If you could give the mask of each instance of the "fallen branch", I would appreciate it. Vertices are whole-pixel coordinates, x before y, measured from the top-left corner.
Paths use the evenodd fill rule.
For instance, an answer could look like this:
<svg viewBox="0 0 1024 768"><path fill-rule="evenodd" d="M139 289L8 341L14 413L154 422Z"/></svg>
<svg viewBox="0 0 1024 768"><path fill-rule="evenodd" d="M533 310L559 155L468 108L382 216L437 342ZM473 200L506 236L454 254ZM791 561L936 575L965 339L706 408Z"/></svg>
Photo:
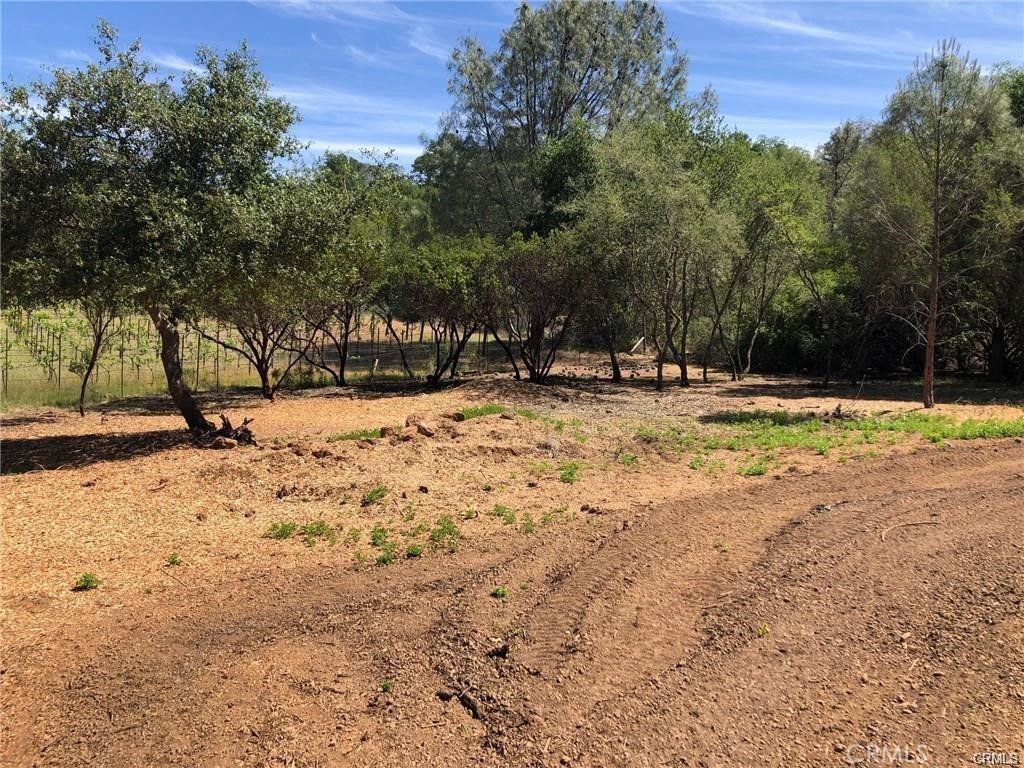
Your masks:
<svg viewBox="0 0 1024 768"><path fill-rule="evenodd" d="M932 521L914 521L901 523L890 526L884 529L881 533L881 541L885 543L887 533L899 528L912 526L929 525L938 525L938 521Z"/></svg>

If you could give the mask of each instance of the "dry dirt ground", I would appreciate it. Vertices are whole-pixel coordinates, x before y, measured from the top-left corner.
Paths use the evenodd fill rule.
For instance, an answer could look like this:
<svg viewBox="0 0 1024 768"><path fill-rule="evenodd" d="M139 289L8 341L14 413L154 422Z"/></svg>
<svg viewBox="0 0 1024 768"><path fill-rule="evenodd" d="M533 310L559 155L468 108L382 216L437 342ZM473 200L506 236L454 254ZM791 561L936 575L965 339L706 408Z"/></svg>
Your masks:
<svg viewBox="0 0 1024 768"><path fill-rule="evenodd" d="M895 412L916 407L906 391L822 392L793 382L760 379L655 393L641 376L620 386L579 379L541 388L498 377L478 378L440 392L327 390L295 394L266 405L244 395L209 403L209 411L254 416L260 447L200 451L185 442L173 413L142 411L153 403L117 402L83 418L65 411L10 414L3 420L2 751L3 766L742 766L871 764L870 755L941 766L973 765L976 752L1024 753L1024 445L1016 439L960 441L938 446L908 435L874 446L846 445L823 456L802 450L774 451L762 477L736 473L754 457L741 451L700 451L650 440L651 432L712 430L716 414L755 410ZM435 435L360 441L331 438L352 430L401 425L411 413L429 421ZM1020 417L1021 408L974 393L970 402L939 406L945 415ZM334 537L272 539L264 535L274 522L329 524ZM494 414L459 422L445 416L483 402L521 409L514 419ZM99 589L75 592L69 587L86 570L103 579ZM370 542L373 528L383 529L393 548ZM374 562L390 550L394 563Z"/></svg>

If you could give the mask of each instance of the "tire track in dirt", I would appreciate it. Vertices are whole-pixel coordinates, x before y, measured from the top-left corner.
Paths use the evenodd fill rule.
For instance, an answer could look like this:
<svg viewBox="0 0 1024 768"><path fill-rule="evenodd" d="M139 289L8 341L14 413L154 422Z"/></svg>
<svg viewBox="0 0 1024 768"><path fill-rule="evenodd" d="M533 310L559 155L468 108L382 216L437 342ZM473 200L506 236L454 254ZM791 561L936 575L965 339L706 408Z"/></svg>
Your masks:
<svg viewBox="0 0 1024 768"><path fill-rule="evenodd" d="M611 536L568 569L568 575L553 582L520 619L521 638L512 643L509 663L493 684L506 689L497 699L527 703L498 728L502 748L516 753L523 727L541 732L529 734L533 752L523 760L545 761L558 752L562 740L575 745L575 731L582 726L588 745L599 723L609 732L621 734L639 696L701 652L704 641L702 615L706 606L718 604L717 611L748 611L727 592L740 591L758 560L790 541L799 542L800 558L787 560L781 580L796 579L800 563L840 562L851 556L850 542L875 537L891 522L905 522L905 513L927 516L928 510L972 502L988 481L999 487L998 499L1012 507L1020 489L1005 484L1024 463L1020 447L1011 443L999 457L999 447L972 446L948 451L930 450L893 460L844 467L827 474L782 479L741 490L732 490L655 509ZM713 550L714 541L735 532L736 543L726 556ZM808 521L841 517L843 525L808 525Z"/></svg>
<svg viewBox="0 0 1024 768"><path fill-rule="evenodd" d="M902 460L887 468L886 482L906 482L903 492L862 496L859 482L848 485L852 500L832 510L803 516L785 527L749 572L731 600L709 611L698 627L704 639L698 651L589 711L583 728L571 735L564 751L583 765L742 764L780 765L845 764L837 747L857 744L924 745L941 764L960 764L985 747L1019 748L1024 742L1024 673L1019 642L1013 655L992 664L1003 679L1013 679L1018 687L1000 698L1001 711L980 717L974 705L975 720L937 734L938 712L977 698L977 680L961 688L945 685L926 700L933 710L929 719L917 693L926 686L937 688L952 671L972 662L978 645L994 644L1003 621L1020 615L1024 550L1019 533L1024 527L1024 453L1018 447L999 455L969 452L952 470L937 476L919 471L936 465L932 458ZM890 525L926 518L937 511L936 526L892 529L883 543L879 532ZM949 656L945 671L921 659ZM974 614L975 633L963 632L964 617ZM993 595L990 605L978 607L977 595ZM942 617L954 617L940 632L933 625ZM904 679L917 666L919 680Z"/></svg>

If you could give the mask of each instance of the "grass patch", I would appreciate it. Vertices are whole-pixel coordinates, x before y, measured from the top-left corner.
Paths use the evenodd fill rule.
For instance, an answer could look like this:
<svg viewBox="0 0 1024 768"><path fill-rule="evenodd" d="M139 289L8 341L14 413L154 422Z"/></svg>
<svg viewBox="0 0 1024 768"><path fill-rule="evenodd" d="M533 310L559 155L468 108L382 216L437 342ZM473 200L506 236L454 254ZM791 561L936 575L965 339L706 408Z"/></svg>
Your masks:
<svg viewBox="0 0 1024 768"><path fill-rule="evenodd" d="M528 535L533 534L536 530L536 526L531 514L527 512L523 516L520 528L521 532Z"/></svg>
<svg viewBox="0 0 1024 768"><path fill-rule="evenodd" d="M361 528L355 527L349 529L346 535L346 541L351 544L357 544L361 538L363 532Z"/></svg>
<svg viewBox="0 0 1024 768"><path fill-rule="evenodd" d="M460 412L466 420L491 415L500 414L506 410L505 406L495 403L489 403L477 406L472 406L462 409Z"/></svg>
<svg viewBox="0 0 1024 768"><path fill-rule="evenodd" d="M567 515L568 507L564 505L562 505L546 512L542 516L541 521L542 525L550 525L554 523L559 522Z"/></svg>
<svg viewBox="0 0 1024 768"><path fill-rule="evenodd" d="M905 435L917 435L935 443L953 440L988 439L1024 436L1024 417L1016 419L969 419L957 421L949 415L913 412L892 416L876 416L826 421L807 414L793 414L783 411L753 411L749 412L716 414L706 420L713 423L725 425L726 431L703 439L702 446L705 450L768 450L793 449L810 451L826 457L832 449L854 445L897 442Z"/></svg>
<svg viewBox="0 0 1024 768"><path fill-rule="evenodd" d="M370 539L373 546L379 548L385 546L388 541L389 533L387 528L383 526L376 526L371 533Z"/></svg>
<svg viewBox="0 0 1024 768"><path fill-rule="evenodd" d="M380 439L382 428L377 428L357 430L331 435L327 439L327 443L351 440L376 439Z"/></svg>
<svg viewBox="0 0 1024 768"><path fill-rule="evenodd" d="M522 407L515 409L515 413L522 418L529 420L537 420L540 418L540 414L536 411L532 409Z"/></svg>
<svg viewBox="0 0 1024 768"><path fill-rule="evenodd" d="M576 461L570 461L561 465L559 469L560 472L559 477L562 483L573 484L578 480L582 465Z"/></svg>
<svg viewBox="0 0 1024 768"><path fill-rule="evenodd" d="M370 506L380 501L386 497L388 493L388 487L381 485L375 487L369 491L362 497L361 504L364 507Z"/></svg>
<svg viewBox="0 0 1024 768"><path fill-rule="evenodd" d="M761 456L749 463L741 465L737 468L737 474L750 477L765 475L768 471L770 457L766 456Z"/></svg>
<svg viewBox="0 0 1024 768"><path fill-rule="evenodd" d="M182 559L178 553L171 553L166 559L165 563L169 566L180 566L182 563Z"/></svg>
<svg viewBox="0 0 1024 768"><path fill-rule="evenodd" d="M616 461L625 467L630 468L636 466L639 461L637 455L631 452L619 449L616 456Z"/></svg>
<svg viewBox="0 0 1024 768"><path fill-rule="evenodd" d="M336 533L334 528L330 524L323 520L312 521L305 523L299 530L307 547L313 547L318 539L325 540L332 544L336 541Z"/></svg>
<svg viewBox="0 0 1024 768"><path fill-rule="evenodd" d="M489 596L499 599L505 599L508 595L508 591L506 587L498 585L494 587Z"/></svg>
<svg viewBox="0 0 1024 768"><path fill-rule="evenodd" d="M264 537L277 540L282 540L287 539L294 535L298 527L296 523L288 521L272 522Z"/></svg>
<svg viewBox="0 0 1024 768"><path fill-rule="evenodd" d="M411 544L406 548L405 557L408 559L412 559L421 557L423 553L423 549L422 545L416 544Z"/></svg>
<svg viewBox="0 0 1024 768"><path fill-rule="evenodd" d="M397 557L396 547L393 543L387 542L381 549L375 560L377 565L384 566L394 563Z"/></svg>
<svg viewBox="0 0 1024 768"><path fill-rule="evenodd" d="M430 540L436 545L445 547L450 552L456 551L461 532L451 516L445 515L438 519L437 523L430 533Z"/></svg>
<svg viewBox="0 0 1024 768"><path fill-rule="evenodd" d="M84 572L76 580L72 588L73 591L87 591L95 589L101 585L102 581L96 574L89 572Z"/></svg>
<svg viewBox="0 0 1024 768"><path fill-rule="evenodd" d="M505 524L510 525L515 524L517 517L515 511L504 505L499 504L495 506L490 514L493 516L502 518Z"/></svg>

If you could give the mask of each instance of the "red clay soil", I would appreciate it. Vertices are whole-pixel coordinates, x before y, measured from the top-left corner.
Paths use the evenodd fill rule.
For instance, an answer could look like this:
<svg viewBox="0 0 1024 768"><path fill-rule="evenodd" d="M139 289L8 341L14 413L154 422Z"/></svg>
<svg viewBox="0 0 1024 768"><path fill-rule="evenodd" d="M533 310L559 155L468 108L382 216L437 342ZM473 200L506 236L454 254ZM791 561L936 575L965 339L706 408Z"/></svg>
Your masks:
<svg viewBox="0 0 1024 768"><path fill-rule="evenodd" d="M845 765L883 748L929 766L971 765L979 752L1024 753L1024 444L1003 440L937 447L695 490L674 500L645 504L644 474L621 486L616 511L587 515L577 524L545 528L542 535L495 538L495 547L465 546L455 554L360 570L325 559L287 568L231 572L221 578L176 577L170 589L101 602L102 589L84 596L96 605L69 625L41 620L34 633L30 591L14 599L14 641L6 641L2 675L4 710L2 764L9 766L722 766Z"/></svg>

